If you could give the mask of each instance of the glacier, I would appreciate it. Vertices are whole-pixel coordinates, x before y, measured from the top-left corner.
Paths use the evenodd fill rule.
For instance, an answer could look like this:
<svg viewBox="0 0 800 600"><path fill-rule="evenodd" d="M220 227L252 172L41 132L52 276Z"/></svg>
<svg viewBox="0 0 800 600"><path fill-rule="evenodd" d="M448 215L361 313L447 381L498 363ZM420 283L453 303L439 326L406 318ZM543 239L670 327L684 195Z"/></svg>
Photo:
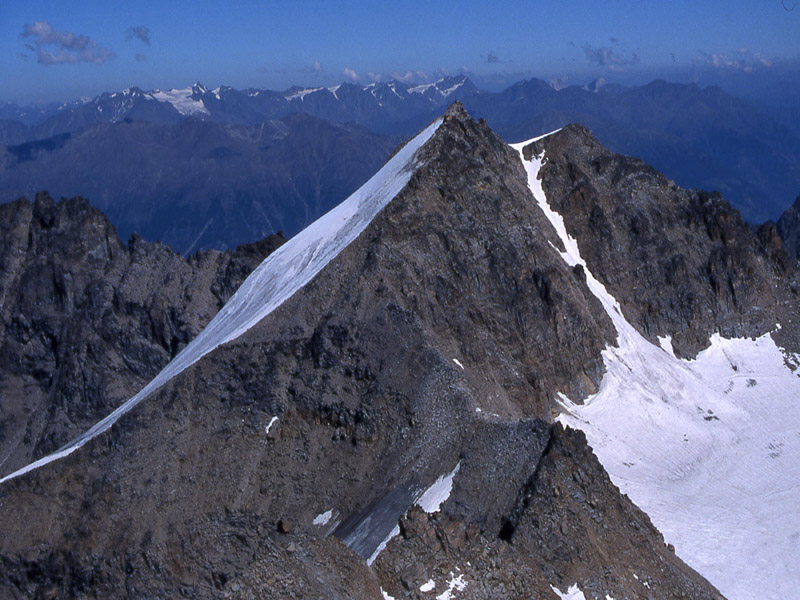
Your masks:
<svg viewBox="0 0 800 600"><path fill-rule="evenodd" d="M617 329L617 347L606 347L603 356L606 371L598 392L580 403L561 396L562 413L557 420L582 431L614 483L646 512L678 556L718 588L729 600L753 600L763 598L765 589L775 598L794 597L800 585L800 467L800 422L796 416L800 403L800 377L786 364L792 360L767 333L756 339L726 339L714 333L707 348L692 361L675 358L669 337L660 338L658 347L647 340L626 320L618 302L590 272L580 254L577 241L567 233L562 217L549 207L538 172L546 160L544 154L525 161L521 150L535 139L511 146L520 153L534 198L553 225L566 250L559 253L569 265L582 264L590 291L599 299Z"/></svg>

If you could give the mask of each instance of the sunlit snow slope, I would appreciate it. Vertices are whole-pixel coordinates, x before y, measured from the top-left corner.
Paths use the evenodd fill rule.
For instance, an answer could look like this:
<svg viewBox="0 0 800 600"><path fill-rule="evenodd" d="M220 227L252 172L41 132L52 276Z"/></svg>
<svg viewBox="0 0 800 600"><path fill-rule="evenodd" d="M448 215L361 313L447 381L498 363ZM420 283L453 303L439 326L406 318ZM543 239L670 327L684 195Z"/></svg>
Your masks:
<svg viewBox="0 0 800 600"><path fill-rule="evenodd" d="M108 429L125 413L172 378L219 346L240 336L279 306L307 283L362 232L372 220L405 186L416 168L415 152L430 139L442 121L437 120L405 145L382 169L349 198L305 229L265 259L244 282L230 300L201 333L190 343L151 381L141 391L83 434L59 450L1 479L0 483L68 455Z"/></svg>
<svg viewBox="0 0 800 600"><path fill-rule="evenodd" d="M604 351L606 372L598 393L579 405L562 396L564 412L559 419L566 425L583 430L599 459L619 488L647 513L680 557L732 600L796 597L800 584L800 446L800 379L786 364L787 359L796 363L798 357L787 357L768 334L756 339L724 339L716 335L694 361L679 360L672 354L669 339L663 339L660 348L646 340L626 321L617 302L590 273L581 257L576 240L568 236L562 218L549 207L537 175L546 157L540 156L525 162L530 190L566 245L562 256L570 265L583 264L588 285L613 320L618 334L618 347ZM520 153L530 141L512 146Z"/></svg>

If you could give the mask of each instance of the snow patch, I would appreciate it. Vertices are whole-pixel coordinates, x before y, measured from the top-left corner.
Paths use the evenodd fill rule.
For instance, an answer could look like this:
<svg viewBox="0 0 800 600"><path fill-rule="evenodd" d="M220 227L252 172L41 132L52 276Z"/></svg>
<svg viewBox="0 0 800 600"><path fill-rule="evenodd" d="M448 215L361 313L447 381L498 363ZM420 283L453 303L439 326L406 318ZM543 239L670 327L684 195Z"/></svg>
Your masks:
<svg viewBox="0 0 800 600"><path fill-rule="evenodd" d="M584 594L580 589L577 584L574 584L568 588L567 592L562 592L556 587L551 585L551 588L557 596L563 600L586 600Z"/></svg>
<svg viewBox="0 0 800 600"><path fill-rule="evenodd" d="M312 524L319 526L324 526L329 522L333 515L333 511L330 509L325 512L320 514L313 520Z"/></svg>
<svg viewBox="0 0 800 600"><path fill-rule="evenodd" d="M452 491L453 479L460 467L460 461L456 466L453 471L448 474L440 476L419 498L416 502L426 513L431 514L439 511L441 506L449 497Z"/></svg>
<svg viewBox="0 0 800 600"><path fill-rule="evenodd" d="M448 583L448 589L441 594L436 596L436 600L451 600L453 591L462 591L467 587L467 583L464 579L464 575L462 574L455 576L451 570L450 575L450 580Z"/></svg>
<svg viewBox="0 0 800 600"><path fill-rule="evenodd" d="M463 365L458 359L454 358L453 357L453 362L463 370L464 370L464 366Z"/></svg>
<svg viewBox="0 0 800 600"><path fill-rule="evenodd" d="M433 579L429 579L426 583L422 584L419 589L422 592L426 593L434 590L435 588L435 583Z"/></svg>
<svg viewBox="0 0 800 600"><path fill-rule="evenodd" d="M441 476L415 500L414 504L422 508L422 510L429 514L438 512L441 506L449 497L452 490L454 476L459 471L460 465L459 461L452 472ZM389 541L400 533L399 525L395 525L385 539L381 542L367 561L367 565L372 565L377 558L381 551L385 548Z"/></svg>

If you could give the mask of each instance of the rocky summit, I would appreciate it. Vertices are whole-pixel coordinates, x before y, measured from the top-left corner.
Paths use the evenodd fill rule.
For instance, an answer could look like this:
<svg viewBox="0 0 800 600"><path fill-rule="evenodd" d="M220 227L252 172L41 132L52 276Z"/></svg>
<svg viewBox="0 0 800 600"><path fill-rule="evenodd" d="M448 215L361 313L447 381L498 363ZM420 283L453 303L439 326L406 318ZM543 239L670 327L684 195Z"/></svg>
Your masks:
<svg viewBox="0 0 800 600"><path fill-rule="evenodd" d="M137 239L126 249L102 215L80 200L55 204L46 197L4 208L2 242L2 428L0 432L0 596L11 598L436 598L737 599L763 597L763 580L735 581L739 548L707 534L713 524L660 509L681 504L691 473L713 463L733 477L746 454L777 453L762 487L777 520L798 505L782 488L797 474L798 427L792 415L763 406L784 427L752 436L758 447L697 445L711 439L729 441L742 432L733 398L776 388L775 407L792 404L798 361L797 267L776 236L756 235L719 196L681 189L642 162L608 152L578 125L512 147L457 105L398 150L375 176L345 202L286 243L223 254L211 252L187 259ZM605 405L623 414L630 430L659 450L650 457L614 444L625 439L601 414ZM703 368L709 351L727 343L739 348L710 384ZM661 422L641 417L654 407L673 407L686 389L693 392L687 412L663 410ZM762 568L777 590L800 582L790 569ZM733 383L706 413L704 390L729 381ZM746 512L759 498L726 498L725 510ZM641 374L662 364L666 382ZM673 429L691 433L690 440L658 435ZM741 521L755 533L777 524ZM791 525L776 537L777 547L794 535ZM658 480L640 466L667 469ZM684 458L684 449L706 448ZM722 568L706 555L722 556Z"/></svg>

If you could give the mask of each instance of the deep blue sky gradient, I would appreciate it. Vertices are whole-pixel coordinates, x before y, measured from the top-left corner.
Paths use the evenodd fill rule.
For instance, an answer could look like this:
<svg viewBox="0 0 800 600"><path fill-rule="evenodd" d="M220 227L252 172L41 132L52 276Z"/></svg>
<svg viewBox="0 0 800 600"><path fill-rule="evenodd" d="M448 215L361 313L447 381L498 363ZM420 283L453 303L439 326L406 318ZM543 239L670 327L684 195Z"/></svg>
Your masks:
<svg viewBox="0 0 800 600"><path fill-rule="evenodd" d="M739 89L784 82L800 72L800 5L790 12L795 0L655 1L640 0L548 2L529 0L437 2L430 1L374 2L350 0L219 1L197 0L191 2L80 0L0 0L0 101L37 102L69 100L135 85L145 89L183 87L198 80L210 87L221 85L282 89L292 85L331 85L350 79L363 83L400 76L419 82L445 74L467 73L479 86L497 89L522 78L565 79L568 84L583 84L597 77L622 83L643 83L655 78L718 84ZM46 43L37 46L35 36L24 37L25 26L45 21L57 32L87 36L100 64L84 61L41 64L38 52L77 54L77 50ZM129 32L140 25L149 29L149 45Z"/></svg>

